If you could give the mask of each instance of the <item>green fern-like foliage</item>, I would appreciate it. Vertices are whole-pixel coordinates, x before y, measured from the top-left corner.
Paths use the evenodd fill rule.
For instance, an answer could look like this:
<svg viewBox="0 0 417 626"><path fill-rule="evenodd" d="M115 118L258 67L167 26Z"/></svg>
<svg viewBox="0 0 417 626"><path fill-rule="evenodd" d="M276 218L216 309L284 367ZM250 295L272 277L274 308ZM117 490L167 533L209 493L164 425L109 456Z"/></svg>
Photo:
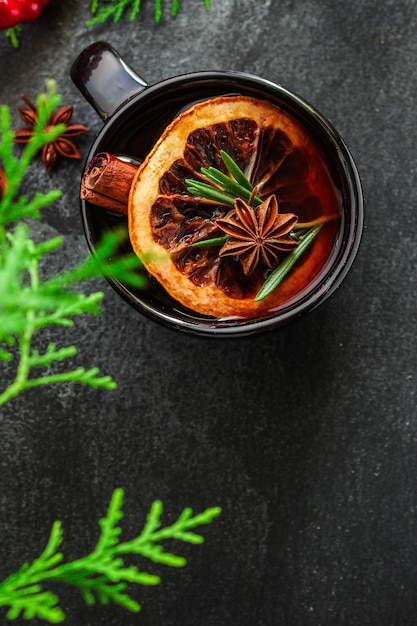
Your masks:
<svg viewBox="0 0 417 626"><path fill-rule="evenodd" d="M49 83L47 94L41 94L37 100L38 120L31 139L20 157L15 156L9 108L0 106L0 165L5 175L0 181L0 272L0 362L15 369L15 380L0 393L0 407L23 391L37 386L60 382L75 382L112 389L116 383L108 376L100 376L97 368L53 372L54 364L75 356L76 346L59 347L50 342L42 352L32 346L34 335L51 326L72 326L74 316L86 313L95 314L100 311L101 291L87 295L77 288L80 282L106 272L137 288L144 286L138 259L134 255L119 259L115 253L121 235L108 235L100 245L95 259L90 256L76 267L45 279L39 268L47 255L54 253L62 243L60 236L37 244L30 236L29 221L41 217L42 209L59 197L59 189L45 194L35 193L32 198L22 194L20 188L28 168L37 152L65 130L65 124L46 131L47 121L62 99L55 93L55 84ZM203 537L193 531L197 527L209 523L221 512L217 506L195 516L190 508L185 509L174 523L166 527L161 525L162 505L160 501L154 502L141 532L131 540L120 542L123 492L119 489L114 492L106 515L100 522L101 533L98 542L90 554L67 563L59 549L62 542L61 522L54 523L46 548L40 556L0 582L0 607L4 608L8 621L22 617L27 620L38 618L53 624L64 622L65 616L56 593L48 589L48 583L59 583L76 588L87 604L117 604L132 612L138 612L141 606L129 594L128 585L158 585L160 577L124 563L127 557L141 557L157 563L175 567L185 566L185 558L166 551L162 545L165 540L175 540L196 544L202 543ZM48 373L34 376L32 372L47 369Z"/></svg>
<svg viewBox="0 0 417 626"><path fill-rule="evenodd" d="M140 11L141 5L141 0L91 0L90 9L94 17L87 23L88 27L97 23L102 23L110 19L115 23L119 21L124 14L128 13L128 19L133 22ZM156 23L160 22L163 11L163 4L162 0L154 0L154 19ZM180 6L179 0L171 0L170 12L173 17L177 16ZM210 8L210 0L203 0L206 9Z"/></svg>
<svg viewBox="0 0 417 626"><path fill-rule="evenodd" d="M85 25L90 26L110 20L117 24L124 14L128 13L128 18L131 22L135 20L141 8L142 0L90 0L90 11L93 16ZM18 48L22 27L18 25L4 31L14 48ZM154 0L154 19L156 23L160 22L163 12L163 0ZM180 0L171 0L170 11L173 17L177 16L180 6ZM210 0L202 0L206 9L210 9Z"/></svg>
<svg viewBox="0 0 417 626"><path fill-rule="evenodd" d="M142 530L135 538L127 541L119 541L122 531L119 525L122 517L123 490L117 489L113 494L106 516L100 520L101 533L98 542L91 553L74 561L64 562L63 554L59 550L62 540L62 528L60 522L54 523L47 546L41 555L31 563L26 563L16 572L0 583L0 607L7 607L6 617L11 620L21 616L27 619L39 618L50 623L59 623L65 620L65 615L59 604L59 596L44 587L50 582L61 583L74 587L79 591L87 604L91 605L97 602L103 604L114 603L132 612L138 612L141 606L128 593L128 585L157 585L160 581L159 576L142 571L135 565L125 565L127 556L140 557L172 567L182 567L187 564L185 558L164 550L163 543L166 539L196 544L202 544L205 539L194 531L197 527L208 524L221 513L220 507L212 507L197 515L187 507L173 524L162 528L161 519L163 508L160 500L153 503Z"/></svg>
<svg viewBox="0 0 417 626"><path fill-rule="evenodd" d="M86 369L81 367L66 371L53 371L54 365L74 356L77 351L75 346L57 348L53 342L47 345L42 353L32 348L33 339L44 329L54 326L73 326L75 316L83 314L96 314L100 312L101 291L85 295L76 287L81 282L107 271L135 287L144 287L144 280L140 272L140 263L133 255L128 258L118 259L114 253L122 235L110 235L103 240L97 255L98 259L89 256L76 267L57 275L41 279L41 266L49 255L55 252L63 242L61 236L37 244L30 236L29 224L31 219L39 219L44 208L60 197L60 190L54 190L44 194L35 192L31 198L20 191L27 170L37 152L47 143L53 141L65 130L65 125L59 125L50 130L46 129L48 119L61 100L52 81L48 88L48 93L40 95L37 102L38 110L38 120L31 140L26 146L20 157L14 155L14 134L11 128L10 112L7 106L0 107L0 165L4 172L6 183L0 206L0 358L8 367L7 374L12 368L15 373L14 380L0 391L0 407L26 389L48 384L62 382L76 382L111 389L115 387L114 381L108 376L100 376L97 368ZM42 373L33 377L33 371ZM46 376L42 370L49 369Z"/></svg>

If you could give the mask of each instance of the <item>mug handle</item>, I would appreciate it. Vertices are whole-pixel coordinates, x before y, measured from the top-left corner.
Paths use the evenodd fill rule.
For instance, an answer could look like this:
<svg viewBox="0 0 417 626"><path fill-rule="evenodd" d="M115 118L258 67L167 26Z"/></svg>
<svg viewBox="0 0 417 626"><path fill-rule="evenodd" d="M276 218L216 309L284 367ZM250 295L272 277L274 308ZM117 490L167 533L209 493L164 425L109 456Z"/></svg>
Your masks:
<svg viewBox="0 0 417 626"><path fill-rule="evenodd" d="M105 41L98 41L85 48L73 63L70 72L71 79L79 90L100 116L104 122L110 117L121 104L147 87L147 83L130 68L115 49Z"/></svg>

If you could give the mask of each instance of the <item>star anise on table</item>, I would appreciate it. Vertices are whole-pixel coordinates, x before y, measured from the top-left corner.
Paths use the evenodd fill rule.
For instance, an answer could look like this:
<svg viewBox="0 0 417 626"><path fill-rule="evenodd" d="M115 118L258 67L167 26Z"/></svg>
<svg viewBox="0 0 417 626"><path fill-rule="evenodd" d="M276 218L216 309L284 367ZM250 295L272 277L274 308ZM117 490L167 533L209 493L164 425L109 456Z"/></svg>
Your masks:
<svg viewBox="0 0 417 626"><path fill-rule="evenodd" d="M261 260L269 269L279 265L279 252L288 252L299 245L289 234L297 222L299 217L291 213L282 214L278 213L278 203L275 195L271 195L255 209L240 198L235 199L234 208L226 217L217 219L216 223L229 237L224 244L219 253L220 256L238 256L243 268L245 275L251 274Z"/></svg>
<svg viewBox="0 0 417 626"><path fill-rule="evenodd" d="M89 129L85 126L81 124L68 124L73 112L73 108L70 104L59 108L47 121L43 131L47 132L59 124L63 124L66 126L64 131L52 142L45 144L42 149L42 158L46 171L50 171L56 163L59 155L68 158L80 158L80 154L72 139L87 132ZM28 108L19 108L18 111L26 127L20 129L15 132L14 139L17 143L26 143L30 141L38 116L37 107L23 94L20 96Z"/></svg>

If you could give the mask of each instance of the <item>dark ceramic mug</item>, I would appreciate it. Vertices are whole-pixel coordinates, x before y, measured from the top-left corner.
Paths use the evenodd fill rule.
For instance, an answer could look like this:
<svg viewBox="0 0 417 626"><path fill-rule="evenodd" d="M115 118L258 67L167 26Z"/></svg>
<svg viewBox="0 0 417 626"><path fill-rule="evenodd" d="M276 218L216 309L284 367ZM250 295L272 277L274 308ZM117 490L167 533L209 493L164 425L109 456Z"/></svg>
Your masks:
<svg viewBox="0 0 417 626"><path fill-rule="evenodd" d="M86 163L99 152L134 156L140 160L145 158L164 129L180 112L196 102L219 96L240 94L269 101L283 109L299 121L316 139L327 153L341 195L343 212L338 239L329 262L317 281L299 298L273 313L252 319L218 319L193 313L172 299L158 283L150 276L147 289L136 290L122 283L113 276L107 274L106 278L114 288L133 308L152 319L178 330L205 336L239 337L277 328L315 309L332 295L345 278L357 254L363 227L363 196L357 168L344 142L329 122L317 111L302 99L281 86L255 76L236 72L197 72L168 79L150 86L130 68L110 45L104 42L96 42L84 50L74 62L71 71L71 79L104 121L104 126L96 138L87 157ZM81 200L81 215L87 241L93 255L102 235L124 223L127 231L127 221L111 213ZM121 248L120 254L132 251L127 237Z"/></svg>

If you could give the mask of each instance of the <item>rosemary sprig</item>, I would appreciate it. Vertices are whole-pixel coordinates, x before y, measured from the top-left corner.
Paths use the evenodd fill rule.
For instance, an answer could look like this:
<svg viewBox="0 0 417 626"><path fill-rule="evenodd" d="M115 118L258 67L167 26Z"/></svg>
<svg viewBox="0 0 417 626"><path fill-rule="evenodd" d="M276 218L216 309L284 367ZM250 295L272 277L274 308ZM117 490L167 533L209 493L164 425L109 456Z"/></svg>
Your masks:
<svg viewBox="0 0 417 626"><path fill-rule="evenodd" d="M155 585L160 584L160 577L140 570L134 565L125 566L124 560L126 556L137 556L172 567L182 567L186 565L186 558L165 551L162 543L167 540L175 540L195 544L202 544L205 538L193 531L196 527L210 523L222 512L219 507L209 508L196 516L190 508L185 508L176 521L165 528L161 527L162 504L159 500L153 503L142 530L135 538L124 542L119 541L121 530L119 523L122 518L123 490L115 489L106 516L100 520L101 533L96 546L90 554L70 562L63 563L63 554L58 550L62 542L62 527L59 521L54 523L47 546L41 555L31 563L26 563L17 571L0 583L0 607L9 607L6 617L11 620L21 616L26 619L40 618L50 623L60 623L65 620L65 613L59 605L59 597L53 592L43 589L46 583L62 583L76 588L89 606L97 601L102 604L115 603L132 612L138 612L141 606L127 594L128 584Z"/></svg>
<svg viewBox="0 0 417 626"><path fill-rule="evenodd" d="M201 199L218 204L229 206L233 206L235 196L210 184L194 180L196 179L186 179L187 190L191 194Z"/></svg>
<svg viewBox="0 0 417 626"><path fill-rule="evenodd" d="M254 187L243 172L229 155L224 151L220 151L222 159L229 173L229 175L214 167L205 168L201 168L201 173L209 182L207 183L199 180L191 179L185 179L188 192L193 195L209 201L228 206L234 206L234 200L238 197L248 202L250 199L253 206L255 207L262 203L262 199L258 194L254 193Z"/></svg>
<svg viewBox="0 0 417 626"><path fill-rule="evenodd" d="M201 248L215 246L221 246L226 242L229 237L228 235L224 235L226 236L222 236L214 238L203 240L198 241L191 244L191 247L196 248Z"/></svg>
<svg viewBox="0 0 417 626"><path fill-rule="evenodd" d="M296 248L289 252L283 260L271 273L265 281L253 300L259 301L265 298L276 289L292 268L296 262L310 245L322 228L322 224L320 224L307 231L304 235L300 236L299 242Z"/></svg>
<svg viewBox="0 0 417 626"><path fill-rule="evenodd" d="M228 153L222 150L221 152L221 156L224 163L231 176L235 179L237 183L251 192L253 191L253 186L242 170L239 167L236 162L232 159Z"/></svg>

